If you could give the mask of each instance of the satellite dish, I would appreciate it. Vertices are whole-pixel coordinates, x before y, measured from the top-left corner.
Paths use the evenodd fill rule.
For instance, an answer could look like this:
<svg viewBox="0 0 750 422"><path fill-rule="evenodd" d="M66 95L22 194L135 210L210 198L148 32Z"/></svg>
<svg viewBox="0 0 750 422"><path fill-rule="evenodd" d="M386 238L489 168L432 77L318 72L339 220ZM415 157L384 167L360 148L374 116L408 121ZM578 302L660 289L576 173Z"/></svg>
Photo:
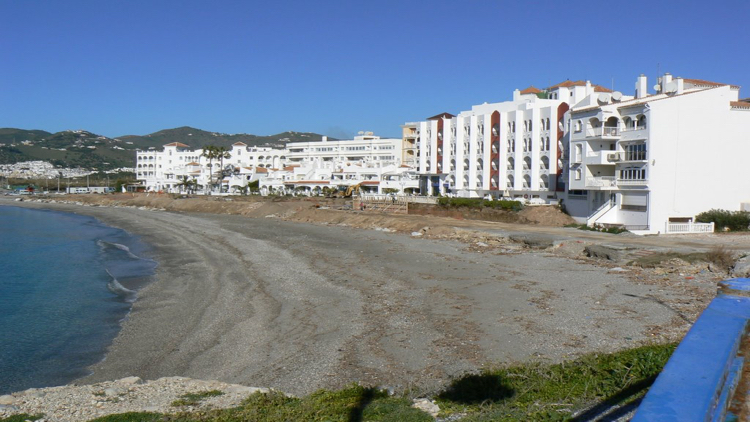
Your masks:
<svg viewBox="0 0 750 422"><path fill-rule="evenodd" d="M673 81L670 82L665 85L665 92L668 93L673 93L677 91L677 83Z"/></svg>
<svg viewBox="0 0 750 422"><path fill-rule="evenodd" d="M654 85L653 89L657 92L661 91L661 86L659 84L655 84L657 85Z"/></svg>
<svg viewBox="0 0 750 422"><path fill-rule="evenodd" d="M615 101L620 101L622 98L622 93L618 91L616 91L612 93L612 99Z"/></svg>
<svg viewBox="0 0 750 422"><path fill-rule="evenodd" d="M609 100L609 95L605 93L600 93L598 97L598 101L601 103L607 103Z"/></svg>

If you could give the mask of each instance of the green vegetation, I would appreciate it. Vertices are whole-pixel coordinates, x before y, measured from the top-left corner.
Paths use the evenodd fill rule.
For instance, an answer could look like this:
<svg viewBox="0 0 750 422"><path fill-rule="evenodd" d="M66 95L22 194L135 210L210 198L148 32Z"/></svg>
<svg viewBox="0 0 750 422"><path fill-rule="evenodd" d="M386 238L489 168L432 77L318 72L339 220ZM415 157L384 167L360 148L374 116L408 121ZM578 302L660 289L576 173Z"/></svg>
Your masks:
<svg viewBox="0 0 750 422"><path fill-rule="evenodd" d="M477 198L462 198L440 197L437 201L438 205L445 207L464 207L478 209L487 208L500 209L514 211L519 211L524 208L524 204L518 201L508 200L495 200L491 201Z"/></svg>
<svg viewBox="0 0 750 422"><path fill-rule="evenodd" d="M183 394L180 398L171 403L171 405L176 407L181 406L193 406L199 404L200 401L207 398L212 397L220 396L224 394L221 390L211 390L209 391Z"/></svg>
<svg viewBox="0 0 750 422"><path fill-rule="evenodd" d="M443 418L460 417L461 422L500 421L571 421L573 413L587 409L629 404L642 397L665 365L675 348L675 344L645 346L609 354L589 354L575 360L556 364L533 363L492 369L458 378L436 397ZM412 407L408 392L402 396L391 396L384 390L352 385L339 391L320 390L304 398L287 397L277 392L252 394L237 408L208 410L167 415L152 413L128 413L97 418L90 422L230 422L251 421L276 422L297 420L304 421L380 421L427 422L433 420L429 415ZM203 398L222 393L217 391L183 395L183 400L196 404ZM20 422L32 417L18 415L0 422ZM576 420L589 420L583 415L578 415Z"/></svg>
<svg viewBox="0 0 750 422"><path fill-rule="evenodd" d="M16 415L10 416L6 418L0 418L0 422L16 422L35 421L41 419L44 415L40 414L38 415L18 414Z"/></svg>
<svg viewBox="0 0 750 422"><path fill-rule="evenodd" d="M225 134L205 131L188 126L160 131L149 135L139 136L128 135L115 138L110 138L85 131L65 131L54 133L36 130L28 130L8 128L0 128L0 153L0 164L39 160L51 162L53 165L71 168L79 167L86 168L109 169L123 167L134 167L136 158L135 149L146 150L150 148L161 149L163 145L173 142L183 142L195 150L210 144L229 149L233 143L242 142L250 146L269 146L283 148L287 142L319 140L322 136L312 133L286 132L269 136L259 136L247 134Z"/></svg>
<svg viewBox="0 0 750 422"><path fill-rule="evenodd" d="M697 222L706 223L714 222L716 231L746 231L750 229L750 213L743 211L732 211L716 209L712 209L710 210L699 214L695 217Z"/></svg>
<svg viewBox="0 0 750 422"><path fill-rule="evenodd" d="M580 224L573 223L564 226L566 227L577 228L577 229L587 231L594 231L613 234L618 234L623 233L629 231L623 227L617 226L606 227L596 224L593 226L589 226L585 224Z"/></svg>
<svg viewBox="0 0 750 422"><path fill-rule="evenodd" d="M167 420L167 416L158 413L144 412L128 412L128 413L108 415L91 420L90 422L159 422Z"/></svg>
<svg viewBox="0 0 750 422"><path fill-rule="evenodd" d="M611 405L628 403L643 396L664 366L675 348L674 344L641 347L611 354L590 354L574 361L554 365L530 364L484 371L479 374L466 376L453 382L449 388L438 396L438 403L444 415L463 413L469 414L461 421L513 421L524 420L547 421L570 420L573 412L597 403Z"/></svg>

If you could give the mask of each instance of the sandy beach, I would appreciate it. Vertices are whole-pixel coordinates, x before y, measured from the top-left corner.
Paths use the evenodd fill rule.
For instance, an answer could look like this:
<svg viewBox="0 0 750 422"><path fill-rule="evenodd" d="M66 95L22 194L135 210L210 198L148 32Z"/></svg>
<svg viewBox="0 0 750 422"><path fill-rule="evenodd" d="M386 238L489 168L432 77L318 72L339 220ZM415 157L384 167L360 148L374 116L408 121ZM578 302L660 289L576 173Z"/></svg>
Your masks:
<svg viewBox="0 0 750 422"><path fill-rule="evenodd" d="M691 290L636 282L624 273L542 252L483 253L463 243L346 227L295 223L272 218L251 218L235 215L164 212L134 208L98 207L23 202L23 206L41 207L90 215L136 235L153 247L153 258L160 262L153 282L141 290L130 315L103 362L91 368L93 374L76 383L91 383L133 376L149 379L178 376L273 388L300 396L322 388L337 388L353 382L402 390L409 388L438 389L454 377L492 365L532 360L558 360L591 351L610 351L649 342L675 339L693 322L667 303L696 302ZM656 327L670 334L654 335ZM714 290L710 282L700 288ZM3 200L3 205L20 205Z"/></svg>

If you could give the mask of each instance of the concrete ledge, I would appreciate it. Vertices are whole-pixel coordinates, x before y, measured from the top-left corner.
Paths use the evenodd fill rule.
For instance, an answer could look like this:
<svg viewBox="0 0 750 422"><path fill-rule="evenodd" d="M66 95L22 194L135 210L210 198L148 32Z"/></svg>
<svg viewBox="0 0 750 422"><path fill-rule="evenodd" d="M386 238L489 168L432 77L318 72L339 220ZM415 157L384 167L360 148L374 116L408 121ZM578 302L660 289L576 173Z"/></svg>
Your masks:
<svg viewBox="0 0 750 422"><path fill-rule="evenodd" d="M745 337L750 317L750 297L746 297L750 289L750 279L733 279L720 283L718 295L707 307L686 335L645 397L632 421L636 422L659 421L724 421L745 360L738 356L740 344Z"/></svg>

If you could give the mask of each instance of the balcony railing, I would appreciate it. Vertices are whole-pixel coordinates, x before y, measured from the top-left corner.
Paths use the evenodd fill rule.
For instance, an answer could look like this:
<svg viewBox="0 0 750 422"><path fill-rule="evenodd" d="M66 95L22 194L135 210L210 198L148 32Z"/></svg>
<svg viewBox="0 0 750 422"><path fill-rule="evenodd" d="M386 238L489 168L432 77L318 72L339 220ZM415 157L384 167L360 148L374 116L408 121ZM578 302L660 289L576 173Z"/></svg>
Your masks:
<svg viewBox="0 0 750 422"><path fill-rule="evenodd" d="M604 176L600 177L587 178L585 185L587 187L614 187L618 184L614 176Z"/></svg>
<svg viewBox="0 0 750 422"><path fill-rule="evenodd" d="M638 180L634 179L617 179L616 184L619 186L644 186L648 184L648 181L639 179Z"/></svg>
<svg viewBox="0 0 750 422"><path fill-rule="evenodd" d="M614 138L619 137L620 133L618 127L608 127L604 126L602 127L594 128L590 130L587 130L587 137L601 137Z"/></svg>

